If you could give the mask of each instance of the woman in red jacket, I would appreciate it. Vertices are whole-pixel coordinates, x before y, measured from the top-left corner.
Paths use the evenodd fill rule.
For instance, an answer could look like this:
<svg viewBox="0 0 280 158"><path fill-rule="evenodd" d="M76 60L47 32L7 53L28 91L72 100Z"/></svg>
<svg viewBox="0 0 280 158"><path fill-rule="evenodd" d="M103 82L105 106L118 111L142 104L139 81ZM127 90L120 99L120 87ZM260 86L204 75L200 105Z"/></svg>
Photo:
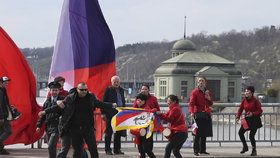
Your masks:
<svg viewBox="0 0 280 158"><path fill-rule="evenodd" d="M147 110L151 110L151 112L161 111L158 103L157 98L149 93L149 85L145 84L141 87L141 89L140 93L148 97L147 98L145 102L145 104L142 108ZM150 156L148 157L153 157L153 152L152 154L153 146L153 133L152 136L150 138L146 139L145 140L144 144L145 148L145 152ZM133 105L133 107L138 108L137 101L137 99L135 99ZM157 123L155 123L154 131L157 131L159 127L156 126ZM150 154L150 155L148 154L149 152Z"/></svg>
<svg viewBox="0 0 280 158"><path fill-rule="evenodd" d="M160 108L158 103L157 98L149 93L150 89L149 90L149 85L145 84L141 87L140 93L147 96L147 98L144 109L151 110L153 109L157 111L160 111ZM133 107L137 107L136 102L136 98L133 105Z"/></svg>
<svg viewBox="0 0 280 158"><path fill-rule="evenodd" d="M196 134L194 138L194 143L193 147L194 151L194 155L197 156L200 154L204 154L209 155L209 154L206 150L206 137L211 137L213 134L212 127L211 110L210 106L212 106L213 102L212 96L209 90L206 89L206 78L202 76L198 76L197 79L198 86L191 92L189 107L189 112L196 123L198 127L197 133Z"/></svg>
<svg viewBox="0 0 280 158"><path fill-rule="evenodd" d="M185 115L183 113L179 104L179 100L177 96L173 95L169 95L167 98L167 103L169 107L169 111L165 114L161 114L158 110L157 114L160 116L161 119L165 120L170 123L169 129L171 130L171 135L169 138L169 143L166 145L164 158L170 158L171 152L173 149L173 153L176 158L182 158L182 155L180 154L180 150L183 144L186 140L188 136L187 133L188 130L187 127L185 119Z"/></svg>
<svg viewBox="0 0 280 158"><path fill-rule="evenodd" d="M137 135L136 136L134 142L137 146L139 154L139 158L146 158L146 153L150 158L154 158L156 157L153 152L151 147L153 146L153 136L149 137L151 138L146 139L146 134L141 136L141 134ZM136 105L133 107L137 108L141 108L145 109L146 105L147 96L141 93L137 95L135 101ZM140 129L138 129L138 132L140 132ZM151 109L146 109L149 110ZM146 131L146 128L145 129Z"/></svg>
<svg viewBox="0 0 280 158"><path fill-rule="evenodd" d="M149 85L145 84L141 87L141 89L140 94L145 95L147 98L145 103L141 108L145 109L152 112L155 112L160 110L159 107L159 105L156 97L151 95L150 93L150 89ZM141 146L138 146L138 149L141 156L139 157L145 157L145 151L150 158L156 157L155 156L153 152L154 141L153 138L153 133L152 136L150 138L146 139L145 137L141 137L140 142L141 140L141 144L145 144ZM139 108L137 104L137 98L134 100L133 107L138 108ZM157 127L157 123L155 123L154 131L157 131L159 127Z"/></svg>
<svg viewBox="0 0 280 158"><path fill-rule="evenodd" d="M243 147L242 151L240 153L242 154L248 151L248 146L245 139L244 134L247 130L250 130L250 133L249 137L252 147L252 151L251 156L255 156L257 155L256 146L255 136L257 129L261 127L262 126L260 118L260 114L261 115L263 111L261 107L261 103L253 95L255 90L253 86L248 86L245 90L245 97L242 101L238 110L236 118L236 122L238 122L243 111L244 109L245 111L245 118L249 118L247 123L250 124L250 125L248 129L244 129L244 128L242 124L239 131L239 135L241 142L242 140Z"/></svg>

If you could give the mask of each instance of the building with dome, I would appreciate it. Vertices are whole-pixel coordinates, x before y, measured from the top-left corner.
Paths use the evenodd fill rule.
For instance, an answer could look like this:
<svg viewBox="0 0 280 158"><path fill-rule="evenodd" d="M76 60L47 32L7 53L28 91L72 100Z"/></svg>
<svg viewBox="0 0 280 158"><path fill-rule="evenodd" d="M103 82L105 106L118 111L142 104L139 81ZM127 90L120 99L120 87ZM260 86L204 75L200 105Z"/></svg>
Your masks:
<svg viewBox="0 0 280 158"><path fill-rule="evenodd" d="M176 42L173 46L171 50L173 57L163 62L161 66L157 68L154 74L154 90L155 94L158 99L164 99L170 94L175 94L188 102L190 94L197 84L195 77L199 75L205 76L207 79L207 87L212 93L214 101L225 102L237 102L241 100L242 82L242 76L241 72L236 69L234 62L228 60L209 52L203 52L196 50L195 45L192 41L185 39Z"/></svg>

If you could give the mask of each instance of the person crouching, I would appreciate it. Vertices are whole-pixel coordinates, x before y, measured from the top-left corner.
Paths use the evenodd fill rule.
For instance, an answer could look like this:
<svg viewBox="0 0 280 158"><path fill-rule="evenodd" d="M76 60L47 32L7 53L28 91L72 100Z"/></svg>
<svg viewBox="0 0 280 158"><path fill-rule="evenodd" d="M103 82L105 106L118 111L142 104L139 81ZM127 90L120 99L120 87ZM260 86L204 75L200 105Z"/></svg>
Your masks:
<svg viewBox="0 0 280 158"><path fill-rule="evenodd" d="M182 158L182 155L180 154L180 150L182 147L188 136L187 131L188 131L185 119L185 115L183 113L179 104L179 100L177 96L173 95L169 95L167 98L167 103L169 107L169 111L168 112L164 114L159 111L155 112L160 116L160 118L170 123L169 129L171 130L171 134L169 137L169 142L166 146L165 151L164 158L170 158L171 152L173 149L173 153L176 158Z"/></svg>
<svg viewBox="0 0 280 158"><path fill-rule="evenodd" d="M152 135L150 138L146 139L146 132L145 135L141 135L141 131L140 129L140 134L136 136L135 141L134 141L138 148L139 156L140 154L139 158L145 158L147 152L147 155L151 158L156 158L152 150L153 143L152 139L153 139ZM146 100L147 100L147 96L141 93L136 96L136 104L137 108L145 108Z"/></svg>

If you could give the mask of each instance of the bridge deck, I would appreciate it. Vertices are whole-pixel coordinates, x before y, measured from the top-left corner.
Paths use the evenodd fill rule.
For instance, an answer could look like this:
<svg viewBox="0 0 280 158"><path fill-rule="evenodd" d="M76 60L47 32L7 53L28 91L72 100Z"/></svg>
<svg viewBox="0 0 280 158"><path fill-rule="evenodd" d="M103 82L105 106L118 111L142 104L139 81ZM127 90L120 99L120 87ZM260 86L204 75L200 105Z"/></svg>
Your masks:
<svg viewBox="0 0 280 158"><path fill-rule="evenodd" d="M48 153L46 148L39 149L21 148L11 148L7 147L7 150L12 154L10 155L0 155L0 158L46 158L48 157ZM240 147L208 147L207 151L211 153L212 154L208 156L204 155L200 157L213 157L211 158L220 157L224 157L224 158L228 157L232 158L237 157L251 157L250 154L250 150L246 153L242 155L238 153L241 151ZM100 148L98 149L100 158L112 158L116 157L127 158L134 158L138 156L137 148L133 147L127 147L122 149L125 153L126 154L121 156L119 155L115 155L109 156L105 155L104 148ZM258 157L280 157L280 152L279 147L258 147L257 149L258 155ZM194 157L192 148L181 148L181 153L183 157ZM157 157L158 158L162 158L165 150L164 147L154 147L154 152ZM73 150L70 150L69 155L67 156L72 157L72 154Z"/></svg>

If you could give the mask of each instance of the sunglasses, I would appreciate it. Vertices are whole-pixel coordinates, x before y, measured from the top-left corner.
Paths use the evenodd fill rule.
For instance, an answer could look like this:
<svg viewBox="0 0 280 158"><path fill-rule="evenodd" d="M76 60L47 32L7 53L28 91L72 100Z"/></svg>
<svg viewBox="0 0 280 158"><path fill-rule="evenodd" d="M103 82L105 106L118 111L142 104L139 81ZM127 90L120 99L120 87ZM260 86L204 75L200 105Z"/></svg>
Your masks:
<svg viewBox="0 0 280 158"><path fill-rule="evenodd" d="M87 91L89 89L78 89L81 91Z"/></svg>

